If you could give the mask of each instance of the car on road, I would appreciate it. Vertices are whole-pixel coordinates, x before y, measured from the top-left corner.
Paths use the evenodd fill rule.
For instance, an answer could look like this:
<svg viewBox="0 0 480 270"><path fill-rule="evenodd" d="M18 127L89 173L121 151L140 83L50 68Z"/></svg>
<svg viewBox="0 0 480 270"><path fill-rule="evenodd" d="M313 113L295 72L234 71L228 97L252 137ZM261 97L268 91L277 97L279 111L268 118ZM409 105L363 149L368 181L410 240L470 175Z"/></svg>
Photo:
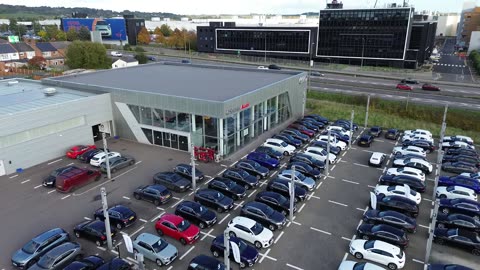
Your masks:
<svg viewBox="0 0 480 270"><path fill-rule="evenodd" d="M110 55L116 57L121 57L122 55L122 53L115 51L111 51Z"/></svg>
<svg viewBox="0 0 480 270"><path fill-rule="evenodd" d="M230 237L237 237L245 241L254 245L258 249L267 248L273 244L273 240L274 235L272 231L264 227L259 223L249 218L238 216L235 217L229 222L225 231L228 233Z"/></svg>
<svg viewBox="0 0 480 270"><path fill-rule="evenodd" d="M384 268L377 266L377 265L366 262L360 262L345 260L346 261L342 261L338 269L339 270L384 270Z"/></svg>
<svg viewBox="0 0 480 270"><path fill-rule="evenodd" d="M215 190L209 189L200 189L195 193L194 197L194 201L199 203L207 207L213 208L219 213L228 211L232 209L234 205L234 200L224 195L220 192Z"/></svg>
<svg viewBox="0 0 480 270"><path fill-rule="evenodd" d="M184 192L188 190L191 186L191 180L187 179L180 175L176 173L172 172L160 172L158 173L157 173L153 176L153 180L155 184L159 184L164 186L171 190L178 192Z"/></svg>
<svg viewBox="0 0 480 270"><path fill-rule="evenodd" d="M358 139L357 144L359 146L361 146L370 147L371 145L374 141L374 136L366 134L364 134Z"/></svg>
<svg viewBox="0 0 480 270"><path fill-rule="evenodd" d="M289 213L290 209L290 200L285 197L279 193L270 191L262 191L257 194L255 198L255 201L263 203L267 205L286 216ZM296 212L296 205L294 202L294 206L293 211Z"/></svg>
<svg viewBox="0 0 480 270"><path fill-rule="evenodd" d="M409 85L404 83L399 83L398 85L397 83L396 89L403 90L411 91L413 90L412 86Z"/></svg>
<svg viewBox="0 0 480 270"><path fill-rule="evenodd" d="M390 168L386 171L386 175L392 175L394 176L401 175L414 177L422 181L425 181L425 175L421 170L409 167L398 167L396 168Z"/></svg>
<svg viewBox="0 0 480 270"><path fill-rule="evenodd" d="M403 155L406 154L410 154L417 155L422 157L426 157L426 153L423 148L418 147L414 146L397 146L393 148L393 153L395 156L398 152L399 153Z"/></svg>
<svg viewBox="0 0 480 270"><path fill-rule="evenodd" d="M385 132L385 136L383 136L387 139L393 140L397 140L398 139L400 135L400 131L397 129L391 128L393 129L389 129Z"/></svg>
<svg viewBox="0 0 480 270"><path fill-rule="evenodd" d="M467 230L475 231L476 232L480 232L480 221L476 220L472 217L464 214L445 214L440 212L437 213L436 222L438 228L459 228Z"/></svg>
<svg viewBox="0 0 480 270"><path fill-rule="evenodd" d="M245 204L240 211L240 215L250 218L258 222L272 231L281 229L285 227L287 221L286 220L285 215L275 210L269 206L261 202L256 201L252 201Z"/></svg>
<svg viewBox="0 0 480 270"><path fill-rule="evenodd" d="M76 145L72 147L66 152L66 155L68 158L75 159L79 156L90 150L96 149L96 146L94 145Z"/></svg>
<svg viewBox="0 0 480 270"><path fill-rule="evenodd" d="M395 159L392 164L393 167L407 167L416 169L420 170L424 173L427 174L431 174L433 170L433 166L428 162L422 159L412 158L406 158L404 159Z"/></svg>
<svg viewBox="0 0 480 270"><path fill-rule="evenodd" d="M329 153L336 155L338 155L340 154L342 149L339 147L338 147L331 143L329 143L326 141L312 141L314 142L310 145L313 147L319 147L325 149L326 151L328 147L329 149ZM329 145L331 146L328 146Z"/></svg>
<svg viewBox="0 0 480 270"><path fill-rule="evenodd" d="M256 148L254 152L260 153L264 153L268 155L271 158L277 159L279 161L283 159L284 157L283 153L280 152L273 149L273 148L265 146L260 146Z"/></svg>
<svg viewBox="0 0 480 270"><path fill-rule="evenodd" d="M326 162L328 157L328 162L333 165L336 161L336 156L330 153L327 153L323 148L315 147L309 147L305 149L304 154L309 155L316 159L325 163Z"/></svg>
<svg viewBox="0 0 480 270"><path fill-rule="evenodd" d="M409 240L405 231L389 225L385 224L361 224L357 229L357 236L362 239L367 240L380 240L394 245L399 246L404 249L408 246Z"/></svg>
<svg viewBox="0 0 480 270"><path fill-rule="evenodd" d="M90 159L90 165L97 167L99 167L102 163L106 161L106 158L107 154L104 152L100 152ZM115 157L121 157L121 154L117 152L108 152L108 155L109 159L111 159Z"/></svg>
<svg viewBox="0 0 480 270"><path fill-rule="evenodd" d="M295 170L301 173L307 177L309 177L313 179L314 180L320 179L323 173L319 170L315 169L311 166L303 162L297 161L292 161L287 165L286 170L291 170L295 166Z"/></svg>
<svg viewBox="0 0 480 270"><path fill-rule="evenodd" d="M111 226L115 226L119 230L130 226L134 224L137 219L137 215L134 211L127 207L123 205L115 205L107 209ZM97 220L105 221L105 218L103 214L103 209L101 208L96 210L93 217Z"/></svg>
<svg viewBox="0 0 480 270"><path fill-rule="evenodd" d="M295 172L292 170L284 170L280 172L279 171L278 177L279 179L286 180L290 180L293 178L294 182L296 183L307 191L312 191L316 188L315 180L309 177L307 177L300 172L296 170ZM293 177L294 173L296 175Z"/></svg>
<svg viewBox="0 0 480 270"><path fill-rule="evenodd" d="M274 64L270 64L268 67L268 69L280 70L282 69L278 66Z"/></svg>
<svg viewBox="0 0 480 270"><path fill-rule="evenodd" d="M262 66L258 66L257 69L264 70L268 70L268 67Z"/></svg>
<svg viewBox="0 0 480 270"><path fill-rule="evenodd" d="M478 169L474 164L461 161L456 161L458 162L446 162L442 163L441 169L446 172L457 173L455 174L468 173L477 173Z"/></svg>
<svg viewBox="0 0 480 270"><path fill-rule="evenodd" d="M275 135L271 138L281 140L290 145L295 147L296 148L300 147L302 144L302 140L297 139L290 135L285 133L281 133L276 135ZM273 150L283 154L283 152L276 150L272 148ZM264 147L266 146L262 146L260 147Z"/></svg>
<svg viewBox="0 0 480 270"><path fill-rule="evenodd" d="M383 131L382 127L378 126L374 126L369 129L368 134L375 137L379 137L383 132Z"/></svg>
<svg viewBox="0 0 480 270"><path fill-rule="evenodd" d="M417 191L411 189L407 186L403 185L390 186L386 185L377 185L374 190L375 195L382 195L386 196L395 195L404 197L416 202L418 206L421 202L421 197L420 193L416 192ZM406 192L406 188L410 189L410 192L407 196Z"/></svg>
<svg viewBox="0 0 480 270"><path fill-rule="evenodd" d="M381 167L383 164L386 158L386 155L382 153L378 152L374 152L370 157L368 163L368 165L377 167Z"/></svg>
<svg viewBox="0 0 480 270"><path fill-rule="evenodd" d="M451 148L456 149L461 148L466 149L475 150L475 148L474 146L464 142L460 141L454 141L452 142L442 142L442 150L451 149Z"/></svg>
<svg viewBox="0 0 480 270"><path fill-rule="evenodd" d="M349 249L350 253L356 258L360 260L363 259L370 260L386 266L391 270L402 269L405 264L406 258L405 254L402 249L394 245L378 240L365 240L357 239L350 242Z"/></svg>
<svg viewBox="0 0 480 270"><path fill-rule="evenodd" d="M210 189L216 190L229 197L233 199L234 200L243 199L246 195L246 190L243 186L239 185L234 181L230 179L226 178L219 177L215 177L209 182L208 187Z"/></svg>
<svg viewBox="0 0 480 270"><path fill-rule="evenodd" d="M445 154L452 155L465 155L479 157L479 154L475 151L477 150L464 148L459 148L453 149L455 148L450 148L449 150L448 148Z"/></svg>
<svg viewBox="0 0 480 270"><path fill-rule="evenodd" d="M257 177L257 179L264 179L268 177L270 173L269 169L265 167L260 165L259 163L252 160L243 159L236 163L235 167L247 171L248 173Z"/></svg>
<svg viewBox="0 0 480 270"><path fill-rule="evenodd" d="M217 217L215 213L207 208L196 202L188 201L181 201L177 206L175 211L175 215L180 216L189 221L198 225L202 229L212 226L217 222Z"/></svg>
<svg viewBox="0 0 480 270"><path fill-rule="evenodd" d="M136 189L133 194L134 198L138 200L143 200L151 202L155 205L158 206L162 204L164 204L171 200L173 195L172 194L165 186L161 185L153 184L155 185L147 185L141 186Z"/></svg>
<svg viewBox="0 0 480 270"><path fill-rule="evenodd" d="M288 198L289 200L290 196L289 189L289 185L290 181L276 178L277 179L272 179L267 185L266 190L276 192ZM295 196L294 200L296 203L300 201L304 201L306 199L307 191L299 186L298 184L295 184L294 195Z"/></svg>
<svg viewBox="0 0 480 270"><path fill-rule="evenodd" d="M446 136L443 138L443 142L453 142L457 141L464 142L468 144L473 145L474 143L473 139L471 137L459 135L455 135L453 136Z"/></svg>
<svg viewBox="0 0 480 270"><path fill-rule="evenodd" d="M133 157L127 156L120 156L118 157L114 157L110 159L109 160L110 169L111 173L114 173L121 169L131 166L135 164L135 160ZM107 172L106 160L100 164L100 171L104 173L108 173Z"/></svg>
<svg viewBox="0 0 480 270"><path fill-rule="evenodd" d="M303 134L297 130L289 128L287 128L280 133L282 134L286 134L291 136L294 138L302 141L302 143L306 143L308 142L310 138L307 135Z"/></svg>
<svg viewBox="0 0 480 270"><path fill-rule="evenodd" d="M56 177L55 183L55 187L58 192L65 193L72 192L77 189L91 182L92 181L96 181L100 180L101 176L101 172L96 170L92 170L75 167L75 168L60 174Z"/></svg>
<svg viewBox="0 0 480 270"><path fill-rule="evenodd" d="M442 162L460 162L471 163L473 166L478 167L480 166L480 158L472 156L464 155L443 155L442 158Z"/></svg>
<svg viewBox="0 0 480 270"><path fill-rule="evenodd" d="M232 179L234 181L238 184L242 186L246 189L251 189L257 187L259 183L258 178L252 175L251 175L246 171L242 169L236 168L230 168L226 169L222 176L226 178Z"/></svg>
<svg viewBox="0 0 480 270"><path fill-rule="evenodd" d="M435 91L440 91L440 88L436 86L431 84L426 83L422 85L422 90Z"/></svg>
<svg viewBox="0 0 480 270"><path fill-rule="evenodd" d="M474 269L460 265L456 264L429 264L427 268L427 270L474 270Z"/></svg>
<svg viewBox="0 0 480 270"><path fill-rule="evenodd" d="M19 268L26 269L35 264L39 259L42 256L50 250L61 244L69 241L70 239L69 234L64 230L60 228L55 228L44 232L38 235L33 238L28 242L20 249L14 252L11 258L12 265Z"/></svg>
<svg viewBox="0 0 480 270"><path fill-rule="evenodd" d="M239 250L240 260L239 265L242 269L246 267L253 267L257 260L259 256L259 252L253 247L247 244L242 240L236 237L229 237L230 246L232 242L236 244ZM211 244L210 249L214 257L225 256L224 235L220 235L215 237ZM232 262L236 262L234 257L232 247L229 250L229 257Z"/></svg>
<svg viewBox="0 0 480 270"><path fill-rule="evenodd" d="M403 146L412 146L420 148L424 150L427 154L433 152L435 149L434 143L429 141L423 140L412 140L408 141L408 140L402 143Z"/></svg>
<svg viewBox="0 0 480 270"><path fill-rule="evenodd" d="M311 73L310 71L310 76L317 77L322 77L326 76L324 74L317 71L312 71Z"/></svg>
<svg viewBox="0 0 480 270"><path fill-rule="evenodd" d="M450 199L461 198L477 201L477 196L474 190L460 186L457 186L454 185L450 186L441 186L437 187L436 193L436 197L439 198L446 198Z"/></svg>
<svg viewBox="0 0 480 270"><path fill-rule="evenodd" d="M382 185L402 185L406 184L412 189L418 192L423 193L425 192L426 188L425 182L420 180L420 179L410 176L400 175L395 176L389 175L385 175L380 177L379 183Z"/></svg>
<svg viewBox="0 0 480 270"><path fill-rule="evenodd" d="M279 167L280 163L277 159L273 158L271 158L268 154L257 152L252 152L247 155L246 159L254 161L270 170L271 170L275 169Z"/></svg>
<svg viewBox="0 0 480 270"><path fill-rule="evenodd" d="M458 213L467 215L472 217L477 220L480 220L480 203L467 199L441 199L439 206L439 211L445 214L454 213Z"/></svg>
<svg viewBox="0 0 480 270"><path fill-rule="evenodd" d="M468 250L475 256L480 256L480 236L478 233L456 228L457 229L446 229L436 228L434 231L433 241L439 244L447 244Z"/></svg>
<svg viewBox="0 0 480 270"><path fill-rule="evenodd" d="M161 266L168 265L174 261L178 257L178 252L177 248L160 237L149 233L142 233L136 237L134 241L132 241L133 249L135 255L139 253L144 255L143 256L147 259L155 262L157 266Z"/></svg>
<svg viewBox="0 0 480 270"><path fill-rule="evenodd" d="M334 136L330 136L330 141L329 140L328 135L322 135L318 137L317 141L330 142L331 146L332 144L334 147L338 147L342 150L345 150L347 146L347 143L344 142L339 140L335 137Z"/></svg>
<svg viewBox="0 0 480 270"><path fill-rule="evenodd" d="M215 258L201 254L193 258L190 262L188 266L187 270L226 270L226 266L221 262Z"/></svg>
<svg viewBox="0 0 480 270"><path fill-rule="evenodd" d="M28 268L30 270L40 270L44 269L55 270L62 270L68 265L72 262L76 260L80 260L83 256L83 252L80 244L75 242L65 242L55 247L44 254L35 264Z"/></svg>
<svg viewBox="0 0 480 270"><path fill-rule="evenodd" d="M93 255L84 258L80 260L75 261L66 266L63 270L94 270L96 269L105 263L104 259L99 256Z"/></svg>
<svg viewBox="0 0 480 270"><path fill-rule="evenodd" d="M45 187L55 187L55 185L57 177L70 171L78 169L76 166L72 165L64 167L63 167L53 170L48 176L43 179L42 184Z"/></svg>
<svg viewBox="0 0 480 270"><path fill-rule="evenodd" d="M89 221L87 220L75 226L73 231L75 236L78 238L84 238L95 243L99 247L107 243L106 229L105 222L98 220L93 220ZM111 227L111 235L113 239L117 233L116 229L113 227Z"/></svg>
<svg viewBox="0 0 480 270"><path fill-rule="evenodd" d="M294 123L294 124L289 125L288 128L292 129L296 129L297 130L303 134L309 136L307 137L311 138L315 136L315 131L308 128L303 125Z"/></svg>
<svg viewBox="0 0 480 270"><path fill-rule="evenodd" d="M416 80L411 78L405 78L407 79L403 79L402 78L401 83L412 84L418 84L420 83Z"/></svg>
<svg viewBox="0 0 480 270"><path fill-rule="evenodd" d="M182 245L192 244L198 240L200 234L200 230L197 226L192 224L182 217L172 214L164 214L156 221L155 226L157 233L161 236L165 235L173 238L179 241Z"/></svg>
<svg viewBox="0 0 480 270"><path fill-rule="evenodd" d="M415 233L416 231L417 224L415 219L408 216L399 212L391 210L382 211L376 210L368 210L363 216L363 221L367 223L374 224L386 224L405 230L410 233Z"/></svg>
<svg viewBox="0 0 480 270"><path fill-rule="evenodd" d="M188 179L192 179L192 172L193 168L191 165L187 164L179 164L175 166L173 170L175 173L179 174L185 178ZM196 168L195 169L195 178L197 183L201 182L204 180L204 176L203 172Z"/></svg>
<svg viewBox="0 0 480 270"><path fill-rule="evenodd" d="M297 153L290 158L290 162L302 162L307 164L318 170L323 171L325 168L325 163L309 155L308 155L301 153Z"/></svg>
<svg viewBox="0 0 480 270"><path fill-rule="evenodd" d="M376 203L376 207L371 207L379 210L392 210L407 214L413 217L418 216L419 212L419 208L415 201L409 199L402 196L394 195L385 196L381 195L376 195ZM372 202L372 206L375 206L375 202Z"/></svg>

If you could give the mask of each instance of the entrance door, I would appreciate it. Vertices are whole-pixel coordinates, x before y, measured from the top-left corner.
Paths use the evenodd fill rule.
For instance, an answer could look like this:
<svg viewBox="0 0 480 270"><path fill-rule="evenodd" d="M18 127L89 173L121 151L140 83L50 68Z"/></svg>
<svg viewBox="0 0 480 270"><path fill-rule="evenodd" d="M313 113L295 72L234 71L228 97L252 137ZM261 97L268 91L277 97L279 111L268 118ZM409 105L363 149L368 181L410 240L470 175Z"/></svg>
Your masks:
<svg viewBox="0 0 480 270"><path fill-rule="evenodd" d="M158 145L163 146L162 133L162 132L154 130L154 144Z"/></svg>
<svg viewBox="0 0 480 270"><path fill-rule="evenodd" d="M178 136L177 134L173 134L173 132L170 136L171 140L171 146L169 147L176 149L178 149Z"/></svg>
<svg viewBox="0 0 480 270"><path fill-rule="evenodd" d="M178 138L179 136L179 150L186 151L188 151L188 137L179 135Z"/></svg>
<svg viewBox="0 0 480 270"><path fill-rule="evenodd" d="M102 136L99 130L99 125L95 125L91 127L93 128L92 129L93 137L94 141L98 141L102 139Z"/></svg>
<svg viewBox="0 0 480 270"><path fill-rule="evenodd" d="M3 160L0 160L0 176L2 176L6 174L6 171L4 165Z"/></svg>

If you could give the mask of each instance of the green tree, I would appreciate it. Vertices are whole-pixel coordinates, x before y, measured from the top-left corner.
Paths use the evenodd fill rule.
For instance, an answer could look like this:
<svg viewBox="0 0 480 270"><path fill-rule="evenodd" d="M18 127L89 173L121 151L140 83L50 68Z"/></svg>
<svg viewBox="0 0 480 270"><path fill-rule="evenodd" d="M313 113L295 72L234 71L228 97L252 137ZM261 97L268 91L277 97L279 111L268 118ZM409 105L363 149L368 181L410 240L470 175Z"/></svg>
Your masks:
<svg viewBox="0 0 480 270"><path fill-rule="evenodd" d="M60 41L66 41L67 39L67 34L63 31L58 31L55 37L55 40Z"/></svg>
<svg viewBox="0 0 480 270"><path fill-rule="evenodd" d="M127 44L126 43L123 47L123 50L128 51L132 51L132 49L131 45Z"/></svg>
<svg viewBox="0 0 480 270"><path fill-rule="evenodd" d="M160 28L160 29L162 33L165 37L169 37L173 32L171 28L166 24L162 24Z"/></svg>
<svg viewBox="0 0 480 270"><path fill-rule="evenodd" d="M17 34L20 38L21 37L27 33L27 27L24 25L21 24L17 25Z"/></svg>
<svg viewBox="0 0 480 270"><path fill-rule="evenodd" d="M17 31L17 29L18 23L16 19L13 18L8 21L10 21L9 24L9 29L12 33L16 33Z"/></svg>
<svg viewBox="0 0 480 270"><path fill-rule="evenodd" d="M44 41L48 41L48 34L45 30L41 30L38 32L38 36L40 36L40 38Z"/></svg>
<svg viewBox="0 0 480 270"><path fill-rule="evenodd" d="M198 51L197 50L197 35L195 31L189 31L187 34L187 45L190 50Z"/></svg>
<svg viewBox="0 0 480 270"><path fill-rule="evenodd" d="M32 29L34 33L35 34L36 34L43 29L42 25L37 21L33 21L32 24Z"/></svg>
<svg viewBox="0 0 480 270"><path fill-rule="evenodd" d="M107 69L111 67L111 59L107 57L107 53L106 49L102 44L98 43L77 40L75 41L67 47L66 58L66 63L70 68L74 69L78 68L95 69Z"/></svg>
<svg viewBox="0 0 480 270"><path fill-rule="evenodd" d="M137 41L139 44L148 45L150 42L150 35L148 31L145 27L142 27L139 33L138 32Z"/></svg>
<svg viewBox="0 0 480 270"><path fill-rule="evenodd" d="M87 27L83 26L82 26L79 31L78 34L79 39L83 41L89 41L91 40L90 35L90 31Z"/></svg>
<svg viewBox="0 0 480 270"><path fill-rule="evenodd" d="M163 34L160 28L158 27L156 27L153 32L153 34L157 35L162 34L163 36Z"/></svg>
<svg viewBox="0 0 480 270"><path fill-rule="evenodd" d="M66 36L67 40L70 41L74 41L79 39L77 31L76 32L75 28L71 28L67 31Z"/></svg>
<svg viewBox="0 0 480 270"><path fill-rule="evenodd" d="M140 63L138 64L144 64L148 62L148 60L147 56L143 53L139 53L135 55L135 59Z"/></svg>
<svg viewBox="0 0 480 270"><path fill-rule="evenodd" d="M57 26L58 25L47 25L49 26L45 26L45 30L47 33L47 39L50 40L56 39L56 37L59 31L60 31Z"/></svg>
<svg viewBox="0 0 480 270"><path fill-rule="evenodd" d="M135 52L146 52L144 51L146 50L141 47L137 46L136 48L135 46Z"/></svg>
<svg viewBox="0 0 480 270"><path fill-rule="evenodd" d="M9 25L7 24L2 23L4 24L0 24L0 31L3 32L7 32L9 28Z"/></svg>

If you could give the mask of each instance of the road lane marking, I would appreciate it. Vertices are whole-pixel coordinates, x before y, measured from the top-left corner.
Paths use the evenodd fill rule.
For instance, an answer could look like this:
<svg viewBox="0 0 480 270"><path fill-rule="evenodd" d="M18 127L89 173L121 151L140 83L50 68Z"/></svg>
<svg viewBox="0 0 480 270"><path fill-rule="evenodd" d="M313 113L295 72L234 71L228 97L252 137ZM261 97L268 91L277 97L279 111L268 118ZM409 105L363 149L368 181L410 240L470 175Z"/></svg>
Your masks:
<svg viewBox="0 0 480 270"><path fill-rule="evenodd" d="M51 194L53 192L57 191L55 190L56 189L52 190L46 193Z"/></svg>
<svg viewBox="0 0 480 270"><path fill-rule="evenodd" d="M91 221L92 219L88 217L84 217L85 220Z"/></svg>
<svg viewBox="0 0 480 270"><path fill-rule="evenodd" d="M348 183L359 185L358 184L360 183L352 181L344 179L341 180Z"/></svg>
<svg viewBox="0 0 480 270"><path fill-rule="evenodd" d="M418 262L416 263L424 264L424 262L416 259L412 259L413 262Z"/></svg>
<svg viewBox="0 0 480 270"><path fill-rule="evenodd" d="M372 188L376 188L376 186L368 185L368 187Z"/></svg>
<svg viewBox="0 0 480 270"><path fill-rule="evenodd" d="M247 194L248 199L250 197L255 193L256 193L257 190L253 190L248 196Z"/></svg>
<svg viewBox="0 0 480 270"><path fill-rule="evenodd" d="M225 221L226 218L230 216L230 213L226 215L218 224L224 223L222 222Z"/></svg>
<svg viewBox="0 0 480 270"><path fill-rule="evenodd" d="M129 200L130 200L130 198L125 196L123 196L124 199Z"/></svg>
<svg viewBox="0 0 480 270"><path fill-rule="evenodd" d="M343 256L342 262L346 260L348 256L348 253L345 253L344 258Z"/></svg>
<svg viewBox="0 0 480 270"><path fill-rule="evenodd" d="M182 199L180 200L171 206L170 208L173 208L185 199Z"/></svg>
<svg viewBox="0 0 480 270"><path fill-rule="evenodd" d="M315 193L310 193L312 194L307 195L309 201L313 196L313 198L320 199L320 197L312 195Z"/></svg>
<svg viewBox="0 0 480 270"><path fill-rule="evenodd" d="M164 214L165 214L165 212L161 212L161 213L150 220L152 222L153 222L159 218Z"/></svg>
<svg viewBox="0 0 480 270"><path fill-rule="evenodd" d="M97 246L97 248L103 251L106 251L106 248Z"/></svg>
<svg viewBox="0 0 480 270"><path fill-rule="evenodd" d="M286 265L289 267L290 267L297 270L303 270L305 269L292 265L287 263Z"/></svg>
<svg viewBox="0 0 480 270"><path fill-rule="evenodd" d="M316 189L318 190L321 186L323 183L324 182L320 182Z"/></svg>
<svg viewBox="0 0 480 270"><path fill-rule="evenodd" d="M144 219L138 219L141 221L145 223L149 222L148 221Z"/></svg>
<svg viewBox="0 0 480 270"><path fill-rule="evenodd" d="M145 228L146 227L142 226L140 228L135 231L131 234L128 236L132 237L133 236Z"/></svg>
<svg viewBox="0 0 480 270"><path fill-rule="evenodd" d="M34 187L34 189L36 189L44 185L41 184L39 185Z"/></svg>
<svg viewBox="0 0 480 270"><path fill-rule="evenodd" d="M351 240L352 242L352 239L344 237L341 237L342 239L350 242Z"/></svg>
<svg viewBox="0 0 480 270"><path fill-rule="evenodd" d="M72 195L67 195L63 197L60 199L63 200L71 196Z"/></svg>
<svg viewBox="0 0 480 270"><path fill-rule="evenodd" d="M358 208L355 209L363 212L364 212L364 209Z"/></svg>
<svg viewBox="0 0 480 270"><path fill-rule="evenodd" d="M300 208L298 212L301 212L305 206L307 204L303 204Z"/></svg>
<svg viewBox="0 0 480 270"><path fill-rule="evenodd" d="M196 246L193 246L183 254L179 259L179 260L183 260L181 259L185 258L185 256L189 254L195 247Z"/></svg>
<svg viewBox="0 0 480 270"><path fill-rule="evenodd" d="M260 264L265 258L271 259L269 260L277 261L277 259L272 257L268 256L268 254L271 250L271 248L269 248L264 254L260 253L259 253L262 257L259 261Z"/></svg>
<svg viewBox="0 0 480 270"><path fill-rule="evenodd" d="M28 182L32 179L28 179L23 181L20 183L23 184Z"/></svg>
<svg viewBox="0 0 480 270"><path fill-rule="evenodd" d="M346 207L348 206L348 205L334 201L330 200L328 200L328 202L339 205Z"/></svg>
<svg viewBox="0 0 480 270"><path fill-rule="evenodd" d="M224 164L220 164L220 166L227 168L228 168L228 166Z"/></svg>
<svg viewBox="0 0 480 270"><path fill-rule="evenodd" d="M323 233L328 235L332 235L330 234L332 233L328 232L312 227L310 227L310 229Z"/></svg>
<svg viewBox="0 0 480 270"><path fill-rule="evenodd" d="M50 165L58 162L62 160L61 158L56 160L55 160L51 162L47 163L47 165Z"/></svg>
<svg viewBox="0 0 480 270"><path fill-rule="evenodd" d="M18 177L18 175L14 175L12 176L8 177L11 179Z"/></svg>
<svg viewBox="0 0 480 270"><path fill-rule="evenodd" d="M369 166L362 164L356 163L352 163L355 165L368 168Z"/></svg>
<svg viewBox="0 0 480 270"><path fill-rule="evenodd" d="M279 235L277 237L274 242L276 244L283 235L284 233L284 231L281 231Z"/></svg>
<svg viewBox="0 0 480 270"><path fill-rule="evenodd" d="M159 207L155 207L159 210L165 211L164 210L166 209Z"/></svg>
<svg viewBox="0 0 480 270"><path fill-rule="evenodd" d="M297 225L301 226L301 223L294 221L292 221L292 223Z"/></svg>
<svg viewBox="0 0 480 270"><path fill-rule="evenodd" d="M424 228L429 229L429 226L425 226L425 225L418 224L418 226Z"/></svg>

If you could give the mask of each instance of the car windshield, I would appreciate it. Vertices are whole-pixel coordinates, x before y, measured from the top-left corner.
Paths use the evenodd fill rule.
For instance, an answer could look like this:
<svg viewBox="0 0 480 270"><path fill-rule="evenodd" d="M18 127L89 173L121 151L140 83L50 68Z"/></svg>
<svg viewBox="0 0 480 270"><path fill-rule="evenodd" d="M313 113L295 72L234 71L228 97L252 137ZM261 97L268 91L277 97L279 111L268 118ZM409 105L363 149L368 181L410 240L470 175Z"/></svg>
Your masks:
<svg viewBox="0 0 480 270"><path fill-rule="evenodd" d="M297 176L298 179L302 181L306 178L303 174L298 173Z"/></svg>
<svg viewBox="0 0 480 270"><path fill-rule="evenodd" d="M190 227L190 223L188 221L184 220L176 226L178 227L178 228L180 232L182 232L186 230Z"/></svg>
<svg viewBox="0 0 480 270"><path fill-rule="evenodd" d="M278 196L277 200L280 205L281 205L287 202L288 200L286 197L282 196Z"/></svg>
<svg viewBox="0 0 480 270"><path fill-rule="evenodd" d="M230 190L231 189L235 187L236 185L236 183L232 181L227 181L225 182L224 182L227 186Z"/></svg>
<svg viewBox="0 0 480 270"><path fill-rule="evenodd" d="M256 223L250 228L252 232L256 235L259 235L263 230L263 226L261 224L257 223Z"/></svg>
<svg viewBox="0 0 480 270"><path fill-rule="evenodd" d="M241 253L248 247L246 243L242 241L240 241L239 240L238 245L240 252Z"/></svg>
<svg viewBox="0 0 480 270"><path fill-rule="evenodd" d="M353 268L352 270L364 270L365 268L365 264L367 263L363 262L358 262L360 263L356 263Z"/></svg>
<svg viewBox="0 0 480 270"><path fill-rule="evenodd" d="M450 237L458 235L457 229L451 229L447 231L447 235Z"/></svg>
<svg viewBox="0 0 480 270"><path fill-rule="evenodd" d="M152 245L153 250L154 248L155 253L159 253L160 252L168 246L167 242L162 240L159 240L159 241Z"/></svg>
<svg viewBox="0 0 480 270"><path fill-rule="evenodd" d="M287 143L283 142L281 144L282 147L286 147L289 145Z"/></svg>
<svg viewBox="0 0 480 270"><path fill-rule="evenodd" d="M31 239L23 248L22 246L22 251L26 252L27 253L32 254L36 251L40 244L32 240Z"/></svg>
<svg viewBox="0 0 480 270"><path fill-rule="evenodd" d="M240 173L242 177L247 177L249 174L245 171L242 170L238 172Z"/></svg>
<svg viewBox="0 0 480 270"><path fill-rule="evenodd" d="M252 165L256 168L259 168L261 166L257 163L255 161Z"/></svg>
<svg viewBox="0 0 480 270"><path fill-rule="evenodd" d="M207 210L205 207L201 206L198 208L198 213L202 214L208 211Z"/></svg>
<svg viewBox="0 0 480 270"><path fill-rule="evenodd" d="M50 267L54 262L55 261L55 257L51 257L51 256L44 255L38 262L38 266L45 269L49 269Z"/></svg>
<svg viewBox="0 0 480 270"><path fill-rule="evenodd" d="M218 200L220 200L224 198L224 195L222 193L218 192L217 192L215 196Z"/></svg>
<svg viewBox="0 0 480 270"><path fill-rule="evenodd" d="M264 212L267 216L271 216L274 212L274 210L270 207L266 207L264 211Z"/></svg>

